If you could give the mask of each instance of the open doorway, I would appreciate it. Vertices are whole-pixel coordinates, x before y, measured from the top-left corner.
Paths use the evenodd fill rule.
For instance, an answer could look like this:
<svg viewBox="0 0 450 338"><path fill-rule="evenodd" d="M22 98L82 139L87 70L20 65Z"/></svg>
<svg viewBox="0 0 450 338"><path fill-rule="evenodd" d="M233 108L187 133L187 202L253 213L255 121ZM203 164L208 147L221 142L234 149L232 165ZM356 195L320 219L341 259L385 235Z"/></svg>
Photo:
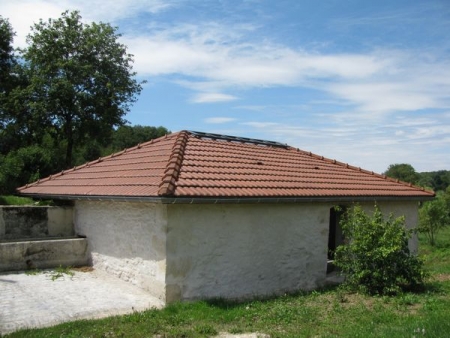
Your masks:
<svg viewBox="0 0 450 338"><path fill-rule="evenodd" d="M336 269L333 263L335 254L336 248L343 243L343 235L342 230L339 224L342 216L345 210L343 206L339 206L339 208L334 207L330 208L329 227L328 250L327 273L333 272Z"/></svg>

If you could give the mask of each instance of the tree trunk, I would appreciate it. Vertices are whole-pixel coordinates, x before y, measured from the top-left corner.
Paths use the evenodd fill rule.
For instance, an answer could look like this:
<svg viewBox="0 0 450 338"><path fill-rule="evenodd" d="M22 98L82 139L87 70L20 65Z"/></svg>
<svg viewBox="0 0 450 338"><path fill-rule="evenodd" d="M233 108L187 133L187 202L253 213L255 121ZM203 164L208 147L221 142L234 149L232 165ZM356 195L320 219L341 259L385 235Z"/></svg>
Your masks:
<svg viewBox="0 0 450 338"><path fill-rule="evenodd" d="M65 134L67 141L66 153L65 164L65 168L67 169L72 168L72 162L73 148L74 142L73 137L72 124L70 119L69 118L66 122L65 130Z"/></svg>

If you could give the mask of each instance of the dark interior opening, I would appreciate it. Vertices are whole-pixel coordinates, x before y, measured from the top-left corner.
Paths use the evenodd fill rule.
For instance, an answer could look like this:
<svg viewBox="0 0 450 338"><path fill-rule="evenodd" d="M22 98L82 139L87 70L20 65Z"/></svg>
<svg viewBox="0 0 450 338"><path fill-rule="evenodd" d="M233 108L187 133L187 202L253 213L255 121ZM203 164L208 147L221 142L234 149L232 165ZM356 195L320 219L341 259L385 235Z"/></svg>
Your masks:
<svg viewBox="0 0 450 338"><path fill-rule="evenodd" d="M344 207L340 206L339 208L334 207L330 208L329 227L328 250L328 255L327 274L335 270L335 268L333 264L336 248L343 243L343 237L342 230L339 224L341 217L344 212Z"/></svg>

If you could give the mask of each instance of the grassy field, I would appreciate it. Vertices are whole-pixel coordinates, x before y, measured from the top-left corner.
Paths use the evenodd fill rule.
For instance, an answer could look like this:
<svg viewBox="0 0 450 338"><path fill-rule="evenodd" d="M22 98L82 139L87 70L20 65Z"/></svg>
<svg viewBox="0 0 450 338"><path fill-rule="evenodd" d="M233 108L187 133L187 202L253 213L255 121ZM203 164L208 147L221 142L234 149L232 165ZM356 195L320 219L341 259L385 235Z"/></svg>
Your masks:
<svg viewBox="0 0 450 338"><path fill-rule="evenodd" d="M427 268L431 274L426 292L419 294L403 294L393 297L371 297L358 294L347 293L337 288L293 295L288 295L265 301L254 301L238 304L221 301L172 304L162 310L153 310L99 320L79 321L68 323L45 329L19 331L7 337L155 337L210 337L220 332L240 333L253 332L265 333L273 337L448 337L450 333L450 226L438 236L438 245L433 248L427 244L425 238L420 238L420 254L425 260Z"/></svg>

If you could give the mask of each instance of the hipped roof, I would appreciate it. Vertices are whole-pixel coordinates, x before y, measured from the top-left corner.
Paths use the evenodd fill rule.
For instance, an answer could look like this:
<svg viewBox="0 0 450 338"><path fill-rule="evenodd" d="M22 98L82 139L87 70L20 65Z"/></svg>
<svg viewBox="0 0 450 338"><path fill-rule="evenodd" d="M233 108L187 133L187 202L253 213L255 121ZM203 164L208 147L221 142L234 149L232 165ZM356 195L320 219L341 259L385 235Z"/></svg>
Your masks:
<svg viewBox="0 0 450 338"><path fill-rule="evenodd" d="M425 200L433 197L434 193L375 173L275 142L188 131L181 131L156 139L43 179L18 189L19 194L43 198L62 198L73 199L88 198L161 200L166 202L193 201L244 201L256 200L260 201L335 200L349 200L410 199Z"/></svg>

